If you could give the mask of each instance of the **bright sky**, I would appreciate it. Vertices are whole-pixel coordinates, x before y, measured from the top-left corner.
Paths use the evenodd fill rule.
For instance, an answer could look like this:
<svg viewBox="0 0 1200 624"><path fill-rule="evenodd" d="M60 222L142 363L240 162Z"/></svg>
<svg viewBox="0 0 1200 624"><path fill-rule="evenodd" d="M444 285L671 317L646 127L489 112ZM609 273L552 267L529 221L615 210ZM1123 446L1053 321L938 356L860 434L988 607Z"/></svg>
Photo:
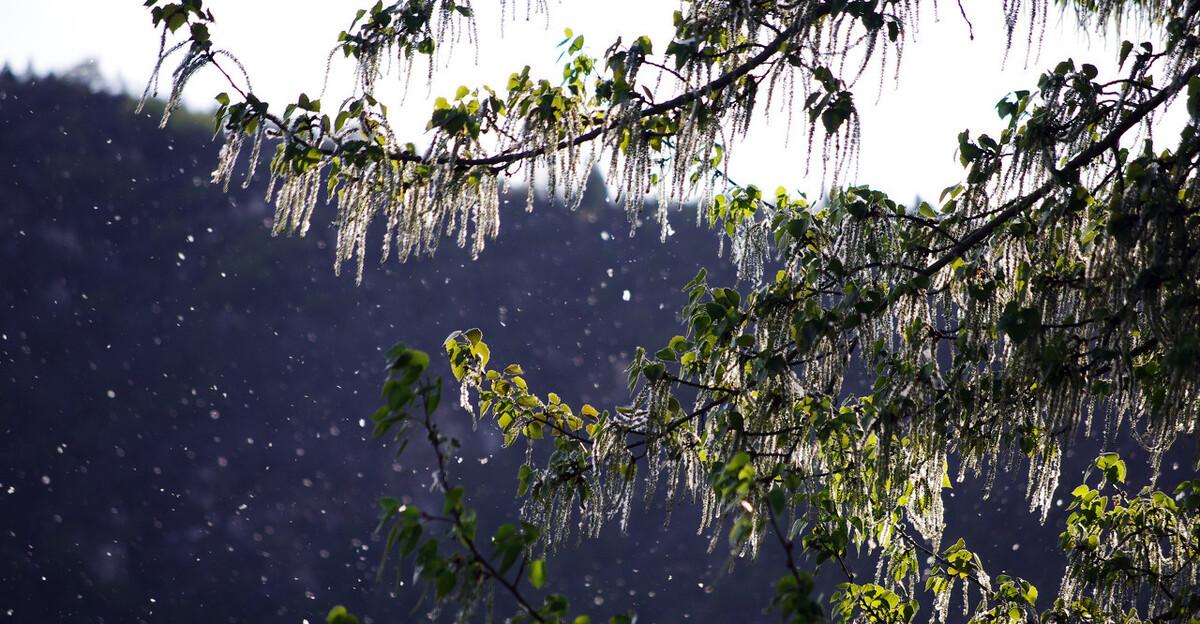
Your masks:
<svg viewBox="0 0 1200 624"><path fill-rule="evenodd" d="M905 52L899 86L888 79L876 104L878 73L866 75L856 90L862 123L862 143L858 179L906 200L918 193L931 198L962 176L954 154L956 134L964 129L999 132L993 104L1011 90L1035 87L1037 73L1067 57L1109 69L1116 47L1110 40L1077 32L1073 18L1052 19L1039 57L1025 66L1025 52L1017 47L1005 64L1000 2L969 3L976 38L972 41L954 2L942 2L937 16L928 2L917 38ZM499 2L483 0L476 3L481 43L477 57L468 50L455 54L450 67L437 70L432 89L426 90L423 75L413 75L406 98L398 77L385 95L398 127L411 129L410 139L417 144L434 96L452 95L458 84L503 86L509 73L529 63L536 75L557 76L555 47L568 26L587 38L586 50L597 57L619 36L649 35L660 52L671 37L671 15L679 0L550 0L550 16L523 17L526 0L508 0L523 16L499 29ZM38 71L61 70L93 58L104 76L139 94L152 68L159 39L146 10L137 0L0 0L0 61L21 72L30 64ZM332 2L325 0L208 0L217 21L211 32L217 45L235 53L245 63L259 95L271 102L294 101L299 92L319 94L327 56L339 31L347 26L357 8L369 7L372 1ZM781 113L765 121L762 115L747 142L733 146L730 172L736 180L772 189L780 185L813 193L819 190L818 170L804 178L806 142L800 130L800 114L787 144L786 119ZM216 92L227 90L216 75L204 73L190 83L184 98L194 106L209 107ZM337 101L347 92L346 64L336 64L327 98Z"/></svg>

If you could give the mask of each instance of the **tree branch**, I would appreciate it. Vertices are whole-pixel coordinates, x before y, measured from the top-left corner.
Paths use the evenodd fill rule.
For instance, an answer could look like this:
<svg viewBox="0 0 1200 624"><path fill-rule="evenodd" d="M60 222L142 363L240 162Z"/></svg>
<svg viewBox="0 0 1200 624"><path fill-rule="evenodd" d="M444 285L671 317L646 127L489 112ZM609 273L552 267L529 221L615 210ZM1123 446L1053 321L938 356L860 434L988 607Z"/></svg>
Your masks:
<svg viewBox="0 0 1200 624"><path fill-rule="evenodd" d="M461 511L454 509L452 516L456 534L460 540L469 550L475 563L481 566L488 575L501 584L534 621L541 622L547 621L524 596L515 583L503 576L479 550L473 539L469 537L464 529ZM430 410L426 409L423 424L436 457L438 487L443 494L447 491L448 480L445 457L441 444L441 437L433 421Z"/></svg>
<svg viewBox="0 0 1200 624"><path fill-rule="evenodd" d="M1200 74L1200 62L1193 65L1160 91L1133 110L1123 119L1101 140L1093 144L1070 160L1058 173L1066 175L1076 174L1098 156L1117 145L1124 134L1140 122L1154 110L1179 92L1191 78ZM991 220L965 236L944 255L923 269L920 274L928 278L990 236L993 232L1043 198L1058 185L1058 180L1052 179L1025 196L1012 200Z"/></svg>

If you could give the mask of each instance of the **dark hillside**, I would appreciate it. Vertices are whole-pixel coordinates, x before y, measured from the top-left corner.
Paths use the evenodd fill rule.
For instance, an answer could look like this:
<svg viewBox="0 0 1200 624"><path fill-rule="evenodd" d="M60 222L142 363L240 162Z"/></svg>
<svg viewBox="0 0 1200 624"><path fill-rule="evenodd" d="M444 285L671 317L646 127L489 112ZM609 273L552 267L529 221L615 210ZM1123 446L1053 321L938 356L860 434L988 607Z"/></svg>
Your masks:
<svg viewBox="0 0 1200 624"><path fill-rule="evenodd" d="M319 228L306 239L270 238L261 182L225 196L205 178L216 151L205 122L183 118L162 132L150 116L134 117L130 100L53 78L25 81L7 73L0 77L0 522L0 619L10 610L15 621L186 621L311 621L339 600L375 613L408 617L412 597L402 591L398 605L374 579L374 501L382 494L421 496L429 480L417 454L394 465L391 448L370 438L358 422L372 412L381 376L379 350L401 340L434 352L450 330L482 326L500 359L521 359L537 384L596 404L619 401L628 349L675 333L674 312L684 300L677 290L701 265L718 266L715 243L680 216L676 240L663 246L650 231L631 239L623 214L594 191L587 205L575 213L540 203L530 216L515 197L501 236L477 263L448 243L435 258L369 268L362 288L331 272L330 231ZM647 591L671 587L655 521L640 546L612 534L587 597L642 601ZM446 407L444 418L470 441L466 456L492 460L459 467L463 478L504 475L476 497L497 519L515 513L511 498L520 451L494 455L499 441L485 431L472 435L464 412ZM705 543L680 523L681 549L700 555L677 558L680 566L706 565ZM662 574L631 595L634 569Z"/></svg>
<svg viewBox="0 0 1200 624"><path fill-rule="evenodd" d="M631 239L624 215L594 191L576 213L541 201L530 215L514 197L500 236L477 263L448 243L435 258L368 267L363 287L333 274L328 219L318 219L308 239L271 239L262 181L224 195L206 180L217 149L204 119L181 116L164 132L150 116L135 117L131 101L58 79L24 80L4 71L0 83L0 622L316 622L339 601L380 623L420 620L407 585L391 596L393 575L374 581L380 541L371 534L380 494L425 498L430 477L419 452L394 463L393 448L371 439L362 424L376 406L382 350L399 340L436 353L442 338L455 329L482 327L498 361L522 361L532 384L580 402L611 405L625 397L623 367L634 345L652 346L679 332L674 313L685 301L678 288L706 265L715 284L733 280L711 234L695 229L692 215L678 215L673 239L662 245L651 227ZM769 564L722 574L727 555L721 543L711 555L685 510L664 530L657 510L635 518L629 537L614 528L565 557L577 600L600 617L633 605L647 622L776 620L757 609L771 599L775 552L763 549ZM976 506L978 483L959 484L947 536L964 535L996 573L1011 565L1052 593L1059 567L1027 562L1055 540L1057 515L1043 528L1025 514L1023 470L1015 470L985 505ZM485 428L472 434L468 416L449 400L441 418L467 444L457 476L487 485L471 492L489 523L514 516L515 471L523 451L498 452L498 438Z"/></svg>

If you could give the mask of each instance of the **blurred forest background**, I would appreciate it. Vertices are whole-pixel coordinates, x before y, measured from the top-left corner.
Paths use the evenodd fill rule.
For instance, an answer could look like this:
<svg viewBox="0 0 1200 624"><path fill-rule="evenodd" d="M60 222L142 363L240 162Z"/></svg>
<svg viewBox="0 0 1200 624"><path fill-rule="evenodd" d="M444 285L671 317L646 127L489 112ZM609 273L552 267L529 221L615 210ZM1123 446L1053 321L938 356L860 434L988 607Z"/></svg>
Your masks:
<svg viewBox="0 0 1200 624"><path fill-rule="evenodd" d="M532 214L525 214L523 191L511 196L502 233L475 263L448 240L436 257L369 267L362 287L332 273L332 229L316 229L305 239L270 238L264 179L224 195L207 181L218 147L205 114L176 115L167 130L158 130L155 110L135 117L131 99L105 90L95 76L37 77L0 71L0 598L0 622L317 622L338 602L378 623L424 620L409 585L411 571L375 578L381 542L372 532L381 494L431 502L427 457L416 444L397 461L394 445L370 438L369 420L382 379L382 350L399 341L431 352L441 372L440 343L454 329L482 327L498 363L522 362L533 387L601 407L626 398L623 368L635 345L658 347L680 330L675 313L686 301L678 288L706 266L713 284L734 282L714 235L696 227L690 209L675 216L673 237L660 244L655 227L633 236L621 210L607 202L598 176L575 213L540 197ZM726 545L696 534L695 514L681 509L664 529L664 509L650 509L634 517L628 536L612 525L598 541L582 543L550 565L570 565L571 598L599 617L633 607L644 622L777 620L762 610L782 569L768 548L758 565L739 564L731 575ZM956 483L947 511L947 540L965 537L995 575L1013 569L1048 592L1057 587L1062 565L1046 561L1064 516L1058 509L1043 527L1026 511L1024 468L1015 466L982 502L979 482ZM463 463L451 467L488 525L517 518L515 474L524 450L502 450L491 426L474 431L451 386L441 412L443 429L464 440ZM1080 448L1065 462L1060 494L1068 490L1094 448ZM1146 475L1135 447L1123 449L1135 482ZM837 578L829 574L818 589L828 594ZM1180 466L1167 459L1165 482Z"/></svg>

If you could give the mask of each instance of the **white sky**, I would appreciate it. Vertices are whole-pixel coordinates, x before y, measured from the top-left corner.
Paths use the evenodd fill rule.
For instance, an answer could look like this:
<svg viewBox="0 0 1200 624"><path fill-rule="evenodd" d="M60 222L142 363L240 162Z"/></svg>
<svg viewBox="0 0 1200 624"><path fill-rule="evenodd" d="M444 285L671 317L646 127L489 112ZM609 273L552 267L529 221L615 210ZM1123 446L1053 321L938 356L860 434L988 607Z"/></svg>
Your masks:
<svg viewBox="0 0 1200 624"><path fill-rule="evenodd" d="M865 75L856 92L862 123L862 143L858 179L906 200L919 193L931 199L962 176L954 154L956 134L964 129L999 132L994 103L1011 90L1035 87L1037 73L1067 57L1111 68L1116 46L1106 39L1077 32L1072 18L1052 19L1040 56L1025 67L1025 51L1016 48L1006 64L1002 62L1004 43L999 2L969 3L976 36L972 42L955 3L946 1L937 16L928 4L920 31L905 53L899 87L886 79L881 99L875 104L877 73ZM551 14L505 24L502 38L499 29L499 3L492 0L475 1L481 40L477 61L469 50L456 53L449 68L438 70L431 90L424 88L424 76L415 75L403 103L398 78L384 96L398 127L413 130L405 139L418 143L434 96L452 95L457 85L503 87L509 73L529 63L537 76L558 77L556 46L567 26L586 36L588 52L598 57L617 36L649 35L659 53L670 39L672 13L679 0L551 0ZM139 93L152 67L159 38L139 0L0 0L0 61L21 72L30 64L38 71L61 70L93 58L105 76ZM326 0L208 0L217 20L212 32L216 45L233 51L245 63L260 97L280 104L294 100L300 92L319 93L327 54L358 8L369 7L373 1L337 2ZM814 193L819 189L818 170L804 178L805 145L799 113L787 146L784 115L759 120L748 141L732 147L731 175L741 183L755 183L769 190L781 185ZM184 98L194 106L209 107L215 94L228 88L212 74L201 74L190 83ZM345 77L349 62L340 64L326 99L336 102L347 93ZM508 0L519 6L523 16L525 0Z"/></svg>

